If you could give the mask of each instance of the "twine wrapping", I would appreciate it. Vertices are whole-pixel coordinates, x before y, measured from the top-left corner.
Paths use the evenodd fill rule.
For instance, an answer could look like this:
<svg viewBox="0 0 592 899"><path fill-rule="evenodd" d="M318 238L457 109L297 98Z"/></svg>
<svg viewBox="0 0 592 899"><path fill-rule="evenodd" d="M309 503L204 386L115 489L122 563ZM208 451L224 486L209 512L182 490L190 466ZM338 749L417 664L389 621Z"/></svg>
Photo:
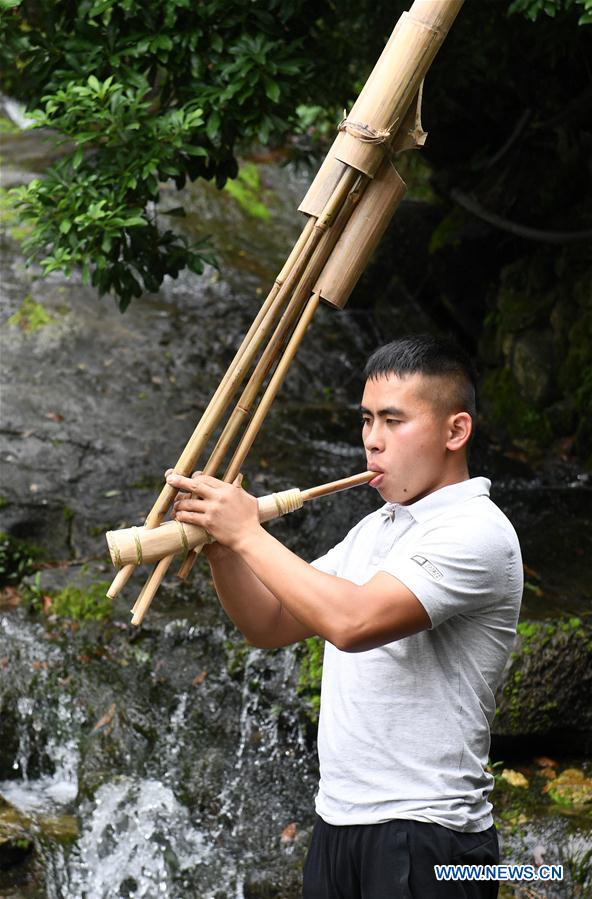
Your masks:
<svg viewBox="0 0 592 899"><path fill-rule="evenodd" d="M390 139L392 135L392 131L397 119L392 122L388 130L378 130L365 123L357 122L349 120L345 115L338 127L339 132L345 131L353 137L365 143L370 143L376 145L381 145L387 143Z"/></svg>
<svg viewBox="0 0 592 899"><path fill-rule="evenodd" d="M108 545L115 567L120 568L123 566L120 550L116 543L111 536L112 532L107 532L107 539Z"/></svg>
<svg viewBox="0 0 592 899"><path fill-rule="evenodd" d="M302 508L303 504L301 497L301 491L297 488L292 489L273 494L273 498L279 517Z"/></svg>
<svg viewBox="0 0 592 899"><path fill-rule="evenodd" d="M175 519L177 524L180 531L180 536L183 547L184 552L183 561L186 559L189 553L189 547L187 535L183 526L182 522Z"/></svg>
<svg viewBox="0 0 592 899"><path fill-rule="evenodd" d="M136 549L136 565L139 566L143 563L143 555L141 542L138 529L139 528L133 527L131 529Z"/></svg>

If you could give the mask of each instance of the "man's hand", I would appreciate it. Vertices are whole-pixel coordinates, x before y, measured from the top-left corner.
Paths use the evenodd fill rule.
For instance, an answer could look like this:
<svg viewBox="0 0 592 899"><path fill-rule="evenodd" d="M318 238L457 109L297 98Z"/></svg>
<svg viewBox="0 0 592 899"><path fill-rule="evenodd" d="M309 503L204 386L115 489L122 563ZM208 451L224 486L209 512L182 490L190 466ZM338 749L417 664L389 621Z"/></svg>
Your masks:
<svg viewBox="0 0 592 899"><path fill-rule="evenodd" d="M207 475L196 474L190 479L169 471L166 475L166 482L182 492L175 501L173 508L174 517L180 521L201 526L218 542L234 550L260 526L256 499L241 488L238 478L232 485Z"/></svg>

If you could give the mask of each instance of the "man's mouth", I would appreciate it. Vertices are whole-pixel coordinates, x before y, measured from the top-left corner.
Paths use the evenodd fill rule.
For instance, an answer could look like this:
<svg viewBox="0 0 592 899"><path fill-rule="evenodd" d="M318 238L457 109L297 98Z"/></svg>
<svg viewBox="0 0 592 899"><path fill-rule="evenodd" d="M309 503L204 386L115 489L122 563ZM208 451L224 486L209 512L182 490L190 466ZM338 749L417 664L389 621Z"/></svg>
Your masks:
<svg viewBox="0 0 592 899"><path fill-rule="evenodd" d="M376 466L369 464L368 467L370 471L376 471L376 476L369 482L369 486L376 488L381 485L384 475L384 471Z"/></svg>

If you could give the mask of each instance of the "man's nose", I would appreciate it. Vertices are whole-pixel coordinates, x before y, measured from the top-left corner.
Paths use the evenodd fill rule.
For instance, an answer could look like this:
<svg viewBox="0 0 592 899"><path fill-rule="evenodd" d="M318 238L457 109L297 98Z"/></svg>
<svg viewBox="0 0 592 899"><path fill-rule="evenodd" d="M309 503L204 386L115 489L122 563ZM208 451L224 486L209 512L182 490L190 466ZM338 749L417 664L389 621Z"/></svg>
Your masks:
<svg viewBox="0 0 592 899"><path fill-rule="evenodd" d="M368 426L364 435L364 446L367 452L382 451L384 444L382 430L378 421L374 421L371 426Z"/></svg>

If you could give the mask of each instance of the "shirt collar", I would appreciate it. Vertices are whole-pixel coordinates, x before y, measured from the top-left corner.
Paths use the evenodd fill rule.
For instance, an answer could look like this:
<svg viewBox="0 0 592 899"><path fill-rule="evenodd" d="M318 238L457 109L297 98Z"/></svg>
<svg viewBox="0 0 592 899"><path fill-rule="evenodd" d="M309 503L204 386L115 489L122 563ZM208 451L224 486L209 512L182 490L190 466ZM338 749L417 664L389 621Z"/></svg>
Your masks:
<svg viewBox="0 0 592 899"><path fill-rule="evenodd" d="M380 509L380 513L394 519L400 511L405 511L419 523L429 520L452 506L478 496L489 496L491 484L490 480L484 477L477 477L443 487L427 495L416 502L406 505L388 502Z"/></svg>

